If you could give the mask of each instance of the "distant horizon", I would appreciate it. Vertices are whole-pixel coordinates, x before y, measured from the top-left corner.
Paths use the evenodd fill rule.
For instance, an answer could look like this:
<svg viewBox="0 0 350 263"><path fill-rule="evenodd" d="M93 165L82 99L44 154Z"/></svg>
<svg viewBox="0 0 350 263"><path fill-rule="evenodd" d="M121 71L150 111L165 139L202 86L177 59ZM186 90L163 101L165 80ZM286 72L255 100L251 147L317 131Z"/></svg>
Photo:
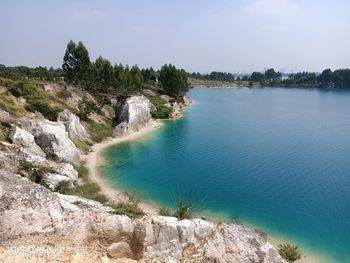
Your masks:
<svg viewBox="0 0 350 263"><path fill-rule="evenodd" d="M69 1L65 0L58 2L40 0L36 1L13 0L2 3L3 14L0 18L0 33L3 37L0 43L0 63L9 66L25 65L31 67L41 66L58 68L62 66L62 59L68 40L82 41L90 52L91 61L100 55L113 63L135 65L143 68L152 66L158 70L163 64L170 63L189 72L209 73L213 71L250 74L255 71L261 72L266 68L273 68L284 73L299 72L321 72L328 67L332 70L350 67L350 33L350 17L348 13L350 2L345 0L334 0L331 4L327 1L275 0L253 0L185 1L167 2L156 0L150 2L128 1Z"/></svg>

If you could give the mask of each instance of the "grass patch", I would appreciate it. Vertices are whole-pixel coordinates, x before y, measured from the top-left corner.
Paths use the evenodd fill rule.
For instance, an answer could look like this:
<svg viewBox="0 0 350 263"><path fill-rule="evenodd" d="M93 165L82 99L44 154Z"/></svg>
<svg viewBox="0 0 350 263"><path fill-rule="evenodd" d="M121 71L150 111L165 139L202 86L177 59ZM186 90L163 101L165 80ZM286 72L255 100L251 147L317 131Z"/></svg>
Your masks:
<svg viewBox="0 0 350 263"><path fill-rule="evenodd" d="M65 194L74 195L85 198L94 200L99 202L105 205L108 201L108 197L100 192L101 190L97 183L89 181L89 182L82 183L84 184L78 186L74 189L63 192Z"/></svg>
<svg viewBox="0 0 350 263"><path fill-rule="evenodd" d="M88 182L89 180L89 171L87 167L85 165L82 164L78 165L74 166L74 167L78 172L78 177L82 179L83 182Z"/></svg>
<svg viewBox="0 0 350 263"><path fill-rule="evenodd" d="M63 89L57 93L57 96L61 99L65 100L72 97L72 93L65 88Z"/></svg>
<svg viewBox="0 0 350 263"><path fill-rule="evenodd" d="M2 160L0 160L0 169L6 168L5 167L5 162Z"/></svg>
<svg viewBox="0 0 350 263"><path fill-rule="evenodd" d="M88 115L93 112L95 112L99 114L101 114L101 109L94 101L88 100L85 96L80 103L78 107L80 112L77 114L80 119L84 121L88 121L89 120Z"/></svg>
<svg viewBox="0 0 350 263"><path fill-rule="evenodd" d="M168 208L160 208L159 211L159 215L164 216L173 216L173 215L172 211Z"/></svg>
<svg viewBox="0 0 350 263"><path fill-rule="evenodd" d="M54 106L50 104L48 100L45 97L42 91L37 88L34 84L27 82L18 82L9 89L12 94L17 97L22 97L26 98L27 103L25 108L29 111L37 111L41 113L50 120L55 121L57 120L58 114L61 110Z"/></svg>
<svg viewBox="0 0 350 263"><path fill-rule="evenodd" d="M107 138L108 137L112 136L114 129L112 120L108 120L104 123L98 123L92 120L89 120L88 125L88 129L92 137L92 140L96 142L100 142Z"/></svg>
<svg viewBox="0 0 350 263"><path fill-rule="evenodd" d="M301 254L299 251L298 246L297 246L290 244L279 244L277 248L280 255L289 262L293 262L301 258Z"/></svg>
<svg viewBox="0 0 350 263"><path fill-rule="evenodd" d="M18 105L11 95L6 92L5 93L1 93L0 98L0 108L6 111L12 115L16 117L20 117L24 115L26 111L24 107L22 105Z"/></svg>
<svg viewBox="0 0 350 263"><path fill-rule="evenodd" d="M35 183L40 184L48 188L46 184L43 179L45 174L48 173L57 173L57 171L53 168L48 166L42 165L33 164L33 163L23 160L21 160L18 167L18 172L20 175L25 176L30 180Z"/></svg>
<svg viewBox="0 0 350 263"><path fill-rule="evenodd" d="M182 198L180 198L177 202L177 208L174 214L174 216L181 220L183 219L187 219L191 218L191 214L192 204L186 201Z"/></svg>
<svg viewBox="0 0 350 263"><path fill-rule="evenodd" d="M158 96L152 96L148 95L147 97L150 101L156 108L156 111L154 111L151 113L153 118L160 119L165 119L169 118L169 114L171 113L172 109L169 107L165 106L166 103L167 102Z"/></svg>
<svg viewBox="0 0 350 263"><path fill-rule="evenodd" d="M128 198L128 202L121 202L116 204L114 203L110 203L109 206L111 206L116 211L113 213L126 215L132 218L135 218L143 215L144 214L140 208L138 207L140 201L135 192L125 192Z"/></svg>
<svg viewBox="0 0 350 263"><path fill-rule="evenodd" d="M90 150L90 146L86 143L85 142L78 139L72 139L72 141L78 149L82 151L83 153L87 154Z"/></svg>

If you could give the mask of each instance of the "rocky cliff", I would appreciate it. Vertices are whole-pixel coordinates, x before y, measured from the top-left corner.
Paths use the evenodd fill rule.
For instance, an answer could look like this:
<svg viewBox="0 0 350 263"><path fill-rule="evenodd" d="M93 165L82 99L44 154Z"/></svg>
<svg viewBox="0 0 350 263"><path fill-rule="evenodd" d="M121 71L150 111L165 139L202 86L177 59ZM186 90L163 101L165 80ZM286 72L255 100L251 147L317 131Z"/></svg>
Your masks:
<svg viewBox="0 0 350 263"><path fill-rule="evenodd" d="M81 91L68 88L72 94L71 100L75 99L72 105L60 104L73 109L80 109L80 115L91 119L83 123L77 115L68 110L60 112L56 121L49 121L39 114L28 114L24 116L13 116L4 110L0 110L0 131L5 133L8 141L0 140L0 262L224 262L284 262L262 233L239 224L207 221L202 219L180 220L173 217L164 217L156 215L147 215L137 218L131 218L122 214L107 202L97 195L105 204L74 195L59 194L60 189L72 194L73 189L80 188L76 193L80 194L96 186L86 178L80 177L77 170L82 152L78 147L88 147L97 136L108 134L104 133L116 112L118 125L116 129L118 135L137 130L149 124L155 106L143 95L131 96L117 105L116 99L109 105L104 105L101 111L92 112L81 110L86 103L80 98L88 96ZM191 102L187 98L180 104L165 96L164 99L173 110L171 117L178 118L184 107ZM94 105L94 99L90 95L88 106ZM54 88L46 92L54 92Z"/></svg>

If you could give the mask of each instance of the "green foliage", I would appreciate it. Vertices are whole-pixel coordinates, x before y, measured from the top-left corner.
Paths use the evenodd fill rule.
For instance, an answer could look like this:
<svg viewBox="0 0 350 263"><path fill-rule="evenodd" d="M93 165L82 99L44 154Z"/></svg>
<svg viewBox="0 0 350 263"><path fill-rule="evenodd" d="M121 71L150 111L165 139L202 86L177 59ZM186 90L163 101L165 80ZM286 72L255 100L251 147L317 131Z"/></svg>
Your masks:
<svg viewBox="0 0 350 263"><path fill-rule="evenodd" d="M265 75L263 73L259 72L253 72L250 77L250 79L249 77L250 81L257 82L263 82L265 79Z"/></svg>
<svg viewBox="0 0 350 263"><path fill-rule="evenodd" d="M70 83L79 84L85 83L89 77L90 61L89 54L86 48L82 42L74 43L72 40L68 42L66 51L63 60L62 70L63 69L66 81Z"/></svg>
<svg viewBox="0 0 350 263"><path fill-rule="evenodd" d="M18 105L10 94L6 93L1 93L0 98L0 108L6 111L12 115L18 117L22 116L26 112L24 107L22 105Z"/></svg>
<svg viewBox="0 0 350 263"><path fill-rule="evenodd" d="M57 120L58 114L61 110L51 105L45 98L41 90L40 92L37 87L31 83L25 82L18 82L9 89L12 94L17 97L22 97L26 98L26 109L33 112L37 111L41 113L50 120L55 121Z"/></svg>
<svg viewBox="0 0 350 263"><path fill-rule="evenodd" d="M222 81L231 82L235 81L235 77L232 73L220 72L214 71L209 74L202 74L198 72L188 73L189 77L199 79L217 81Z"/></svg>
<svg viewBox="0 0 350 263"><path fill-rule="evenodd" d="M126 196L128 197L128 201L126 202L121 202L116 204L114 203L110 203L109 205L114 209L116 214L121 214L126 215L132 218L138 217L143 215L143 213L141 209L139 207L139 199L136 194L135 192L125 192Z"/></svg>
<svg viewBox="0 0 350 263"><path fill-rule="evenodd" d="M85 96L79 104L79 108L80 112L77 114L80 119L84 121L88 121L88 115L93 112L95 112L99 114L101 114L101 110L100 108L94 101L90 100L88 100Z"/></svg>
<svg viewBox="0 0 350 263"><path fill-rule="evenodd" d="M169 118L169 114L171 113L172 109L169 107L165 106L166 102L161 98L158 96L147 96L151 103L156 107L156 111L154 111L151 113L153 118L160 119L165 119Z"/></svg>
<svg viewBox="0 0 350 263"><path fill-rule="evenodd" d="M159 211L159 215L164 216L171 216L173 215L170 209L168 208L160 208Z"/></svg>
<svg viewBox="0 0 350 263"><path fill-rule="evenodd" d="M72 93L65 88L66 89L63 89L59 92L57 94L58 97L64 100L65 100L72 97Z"/></svg>
<svg viewBox="0 0 350 263"><path fill-rule="evenodd" d="M89 173L88 168L83 164L79 164L81 165L76 165L74 168L77 170L79 178L81 178L83 182L88 182L89 180Z"/></svg>
<svg viewBox="0 0 350 263"><path fill-rule="evenodd" d="M85 142L78 139L72 139L72 141L76 147L84 153L87 154L90 150L90 146L86 143Z"/></svg>
<svg viewBox="0 0 350 263"><path fill-rule="evenodd" d="M278 251L281 256L289 262L293 262L301 258L301 255L298 249L298 246L297 246L290 244L279 244L278 247Z"/></svg>
<svg viewBox="0 0 350 263"><path fill-rule="evenodd" d="M107 203L108 199L107 196L106 196L100 192L101 190L97 183L89 181L90 182L86 182L81 185L78 186L74 189L67 191L66 194L72 195L76 195L81 197L94 200L99 202L103 204Z"/></svg>
<svg viewBox="0 0 350 263"><path fill-rule="evenodd" d="M25 66L7 67L3 65L0 64L0 77L3 77L8 79L17 80L32 79L46 81L57 81L61 79L63 74L63 73L62 69L53 69L52 66L49 70L45 67L30 68Z"/></svg>
<svg viewBox="0 0 350 263"><path fill-rule="evenodd" d="M187 219L191 217L191 214L192 204L189 203L182 198L180 198L177 202L177 208L174 215L175 216L179 219L181 220L183 219Z"/></svg>
<svg viewBox="0 0 350 263"><path fill-rule="evenodd" d="M62 194L66 194L70 193L71 189L69 181L60 181L56 186L54 190L56 192L58 192Z"/></svg>
<svg viewBox="0 0 350 263"><path fill-rule="evenodd" d="M88 124L88 130L92 137L92 140L96 142L100 142L109 137L112 136L114 130L113 126L113 122L110 120L108 120L104 123L98 123L92 120L89 120Z"/></svg>
<svg viewBox="0 0 350 263"><path fill-rule="evenodd" d="M276 71L272 68L271 68L265 71L265 77L267 80L271 80L278 79L282 77L282 74L279 72L274 72Z"/></svg>
<svg viewBox="0 0 350 263"><path fill-rule="evenodd" d="M160 71L159 80L163 89L165 93L176 98L178 98L182 96L189 90L189 86L186 72L183 70L178 69L174 66L170 64L168 65L163 65Z"/></svg>
<svg viewBox="0 0 350 263"><path fill-rule="evenodd" d="M47 187L47 186L43 179L45 174L48 173L57 173L57 172L54 168L47 166L34 164L25 160L21 160L18 167L18 173L30 179L31 181L44 186Z"/></svg>

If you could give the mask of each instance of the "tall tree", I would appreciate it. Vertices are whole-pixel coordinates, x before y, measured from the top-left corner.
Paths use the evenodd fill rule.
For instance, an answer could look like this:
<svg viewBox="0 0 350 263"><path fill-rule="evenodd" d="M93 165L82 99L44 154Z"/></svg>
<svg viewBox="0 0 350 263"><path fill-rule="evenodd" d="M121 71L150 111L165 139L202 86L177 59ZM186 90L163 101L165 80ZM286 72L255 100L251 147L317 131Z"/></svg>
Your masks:
<svg viewBox="0 0 350 263"><path fill-rule="evenodd" d="M65 75L67 81L71 83L76 83L76 84L84 82L88 80L88 73L90 65L90 60L89 56L88 51L82 42L78 42L77 46L72 40L68 42L66 51L63 59L63 63L62 67L64 71Z"/></svg>
<svg viewBox="0 0 350 263"><path fill-rule="evenodd" d="M162 67L159 74L159 80L163 89L165 93L176 98L180 98L182 96L188 91L189 87L186 71L178 69L173 65L169 64L168 66L167 64L163 66Z"/></svg>

